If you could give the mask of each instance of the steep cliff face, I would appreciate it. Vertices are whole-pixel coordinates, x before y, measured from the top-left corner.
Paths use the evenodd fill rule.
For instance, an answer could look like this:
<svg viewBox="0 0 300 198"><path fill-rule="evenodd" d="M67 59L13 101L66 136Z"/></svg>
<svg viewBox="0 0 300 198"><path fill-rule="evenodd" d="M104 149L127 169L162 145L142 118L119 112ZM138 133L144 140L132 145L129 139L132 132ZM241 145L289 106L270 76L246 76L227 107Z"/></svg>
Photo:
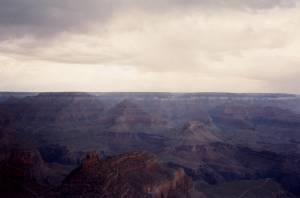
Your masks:
<svg viewBox="0 0 300 198"><path fill-rule="evenodd" d="M107 111L104 120L104 124L107 126L107 130L111 132L121 132L125 133L132 132L142 132L144 133L149 132L153 132L154 130L165 129L167 125L166 121L159 118L146 112L139 106L127 100L124 100L112 108Z"/></svg>
<svg viewBox="0 0 300 198"><path fill-rule="evenodd" d="M132 153L120 155L106 160L102 160L94 153L89 154L80 167L71 173L64 182L62 189L62 195L65 197L89 197L133 197L153 197L157 198L168 197L187 197L189 192L189 180L182 169L176 169L160 163L153 155L145 152L138 153Z"/></svg>
<svg viewBox="0 0 300 198"><path fill-rule="evenodd" d="M214 142L220 142L222 141L217 132L216 128L210 120L205 121L191 121L187 122L179 133L177 137L178 141L177 145L193 145L208 144Z"/></svg>
<svg viewBox="0 0 300 198"><path fill-rule="evenodd" d="M34 140L33 145L40 147L47 145L59 144L65 146L72 147L79 151L91 148L96 148L113 154L151 148L149 150L159 149L164 143L164 135L169 128L164 120L158 117L144 111L143 108L127 100L122 101L116 104L106 105L96 97L85 93L45 93L36 96L10 100L0 104L0 140L3 128L14 130L19 134L17 139L21 140L20 145L30 141L21 141L25 138L30 137Z"/></svg>
<svg viewBox="0 0 300 198"><path fill-rule="evenodd" d="M25 124L29 125L67 125L70 123L76 124L76 122L82 123L82 124L97 120L100 114L103 110L103 106L101 102L97 100L97 98L88 94L80 93L47 93L41 94L31 97L27 97L23 99L17 99L9 100L1 104L0 107L1 112L9 112L10 120L5 120L1 122L10 122L10 124L19 125Z"/></svg>
<svg viewBox="0 0 300 198"><path fill-rule="evenodd" d="M156 184L152 184L144 186L144 192L146 192L152 196L153 198L176 197L189 197L189 193L190 187L189 180L182 169L181 169L174 171L174 177L171 179L167 181Z"/></svg>
<svg viewBox="0 0 300 198"><path fill-rule="evenodd" d="M15 150L10 152L10 154L7 158L2 161L0 169L0 195L4 197L21 197L22 194L24 194L24 197L33 197L37 195L41 195L43 193L47 190L42 187L45 180L43 180L46 176L43 162L38 152L34 150Z"/></svg>
<svg viewBox="0 0 300 198"><path fill-rule="evenodd" d="M166 160L185 168L186 173L195 180L201 181L210 184L215 185L230 181L241 180L256 180L262 178L271 178L282 185L284 189L297 195L299 195L300 169L299 170L300 165L299 156L287 156L265 151L255 151L245 147L229 145L222 143L212 143L207 145L187 146L179 146L174 148L170 148L161 153L160 156Z"/></svg>
<svg viewBox="0 0 300 198"><path fill-rule="evenodd" d="M56 144L51 144L53 145L45 145L38 148L38 149L42 156L45 162L50 163L58 163L64 165L78 165L81 161L85 154L83 151L72 151L69 147Z"/></svg>
<svg viewBox="0 0 300 198"><path fill-rule="evenodd" d="M24 150L25 149L19 150L15 150L7 151L7 154L5 158L1 159L0 168L0 197L10 198L11 197L53 197L58 196L54 189L61 184L62 181L66 174L70 172L70 168L63 167L55 164L51 165L45 163L42 158L40 154L37 150L33 149L29 150L28 149Z"/></svg>
<svg viewBox="0 0 300 198"><path fill-rule="evenodd" d="M240 102L230 103L223 105L221 105L211 111L211 116L215 125L222 131L222 135L226 142L233 144L242 144L254 149L273 151L283 153L299 153L299 147L300 137L299 133L300 127L300 114L296 114L289 110L283 109L273 106L265 106L257 104L244 104Z"/></svg>

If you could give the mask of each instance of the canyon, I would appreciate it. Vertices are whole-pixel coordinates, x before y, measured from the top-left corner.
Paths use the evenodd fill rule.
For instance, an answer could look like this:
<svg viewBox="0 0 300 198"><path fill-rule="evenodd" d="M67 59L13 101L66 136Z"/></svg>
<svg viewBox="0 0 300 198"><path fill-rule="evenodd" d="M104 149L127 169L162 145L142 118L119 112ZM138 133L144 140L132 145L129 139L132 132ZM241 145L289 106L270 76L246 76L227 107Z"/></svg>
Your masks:
<svg viewBox="0 0 300 198"><path fill-rule="evenodd" d="M300 197L300 168L300 97L292 94L240 94L218 93L0 93L0 197L153 197L157 198L196 197L211 198L218 197Z"/></svg>

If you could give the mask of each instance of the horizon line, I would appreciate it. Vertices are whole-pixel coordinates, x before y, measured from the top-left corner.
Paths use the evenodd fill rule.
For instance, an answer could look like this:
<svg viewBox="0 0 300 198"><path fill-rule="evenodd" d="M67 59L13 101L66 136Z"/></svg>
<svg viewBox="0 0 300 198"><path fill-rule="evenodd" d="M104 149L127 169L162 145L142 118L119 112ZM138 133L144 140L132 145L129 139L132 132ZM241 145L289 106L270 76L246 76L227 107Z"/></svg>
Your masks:
<svg viewBox="0 0 300 198"><path fill-rule="evenodd" d="M105 93L109 94L118 93L145 93L143 94L152 93L161 93L180 94L247 94L268 95L266 94L274 95L278 94L279 95L300 95L300 93L279 92L237 92L209 91L194 91L190 92L190 91L185 92L181 91L18 91L20 90L12 91L0 90L0 93Z"/></svg>

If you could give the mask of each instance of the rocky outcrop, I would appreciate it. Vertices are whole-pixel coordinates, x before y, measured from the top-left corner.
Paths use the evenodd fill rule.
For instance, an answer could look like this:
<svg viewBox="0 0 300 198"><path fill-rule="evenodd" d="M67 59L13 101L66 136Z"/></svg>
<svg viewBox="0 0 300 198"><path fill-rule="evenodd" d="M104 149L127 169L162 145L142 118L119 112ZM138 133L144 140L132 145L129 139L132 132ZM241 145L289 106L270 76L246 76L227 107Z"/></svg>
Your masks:
<svg viewBox="0 0 300 198"><path fill-rule="evenodd" d="M177 137L178 141L177 145L193 145L208 144L214 142L220 142L222 141L220 137L218 137L217 129L216 128L213 124L211 120L210 119L205 122L206 121L190 121L185 124L183 128L180 132Z"/></svg>
<svg viewBox="0 0 300 198"><path fill-rule="evenodd" d="M195 180L201 181L213 185L220 184L226 182L240 180L255 180L263 178L271 178L282 185L284 189L297 195L299 195L300 169L300 155L292 156L287 156L266 151L255 151L245 147L229 145L222 143L212 143L208 145L186 146L180 146L173 148L167 149L159 156L184 168L187 174Z"/></svg>
<svg viewBox="0 0 300 198"><path fill-rule="evenodd" d="M168 181L162 182L162 183L146 185L144 188L144 191L151 195L154 198L174 197L177 196L177 197L180 195L176 195L176 190L179 188L183 188L178 190L182 190L182 196L187 197L188 197L189 191L188 181L187 177L182 169L181 169L174 171L174 178Z"/></svg>
<svg viewBox="0 0 300 198"><path fill-rule="evenodd" d="M102 160L94 153L90 153L79 168L73 171L65 181L62 187L62 195L65 197L89 197L124 197L131 198L138 197L153 197L157 198L168 197L187 197L189 192L189 180L182 169L168 167L168 166L159 162L154 155L144 152L139 152L120 155L106 160Z"/></svg>
<svg viewBox="0 0 300 198"><path fill-rule="evenodd" d="M101 162L101 159L98 153L99 152L94 151L93 152L89 152L86 154L86 158L83 160L82 164L82 168L85 169L89 169L96 165L97 164Z"/></svg>

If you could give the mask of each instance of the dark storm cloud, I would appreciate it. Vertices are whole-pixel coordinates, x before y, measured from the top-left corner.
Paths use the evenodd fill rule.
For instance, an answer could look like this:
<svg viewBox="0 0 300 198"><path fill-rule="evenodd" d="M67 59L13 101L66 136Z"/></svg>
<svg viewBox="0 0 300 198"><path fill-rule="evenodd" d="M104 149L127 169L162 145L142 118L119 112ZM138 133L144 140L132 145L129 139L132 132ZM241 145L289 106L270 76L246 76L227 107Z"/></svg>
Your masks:
<svg viewBox="0 0 300 198"><path fill-rule="evenodd" d="M94 0L87 0L83 1L73 0L0 0L0 25L2 36L7 36L11 37L20 36L24 34L36 34L42 36L46 36L49 34L54 34L61 31L67 31L74 28L75 29L85 25L93 21L103 21L107 19L112 12L112 1L104 0L100 1Z"/></svg>
<svg viewBox="0 0 300 198"><path fill-rule="evenodd" d="M262 9L272 8L276 6L283 7L289 7L294 5L295 1L293 0L219 0L135 0L0 0L0 40L11 38L10 39L27 35L31 35L41 37L45 37L54 35L63 31L73 31L80 32L85 27L90 24L96 23L100 24L106 22L113 14L117 15L120 11L125 12L132 7L142 9L151 12L166 12L171 9L192 7L207 8L215 8Z"/></svg>

